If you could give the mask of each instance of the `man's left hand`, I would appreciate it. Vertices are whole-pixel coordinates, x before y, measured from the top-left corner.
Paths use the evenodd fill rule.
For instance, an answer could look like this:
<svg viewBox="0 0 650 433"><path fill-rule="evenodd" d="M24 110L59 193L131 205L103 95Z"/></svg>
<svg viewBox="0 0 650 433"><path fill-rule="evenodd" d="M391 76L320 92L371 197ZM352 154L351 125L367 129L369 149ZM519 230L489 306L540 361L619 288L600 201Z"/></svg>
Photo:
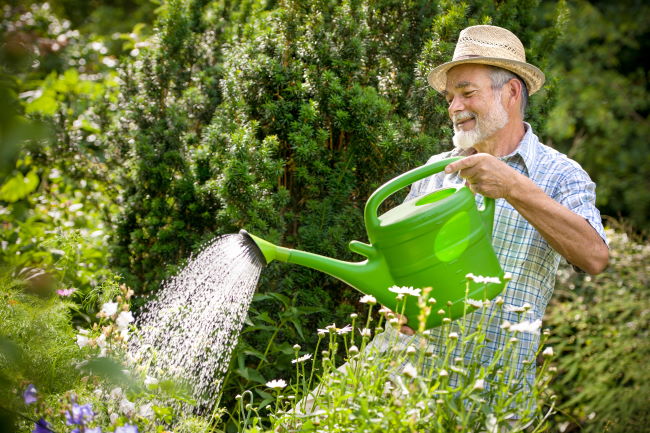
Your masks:
<svg viewBox="0 0 650 433"><path fill-rule="evenodd" d="M452 173L458 171L460 176L465 179L468 187L473 193L477 193L490 198L507 198L513 186L521 174L497 158L487 153L478 153L464 158L448 165L445 169L445 173Z"/></svg>

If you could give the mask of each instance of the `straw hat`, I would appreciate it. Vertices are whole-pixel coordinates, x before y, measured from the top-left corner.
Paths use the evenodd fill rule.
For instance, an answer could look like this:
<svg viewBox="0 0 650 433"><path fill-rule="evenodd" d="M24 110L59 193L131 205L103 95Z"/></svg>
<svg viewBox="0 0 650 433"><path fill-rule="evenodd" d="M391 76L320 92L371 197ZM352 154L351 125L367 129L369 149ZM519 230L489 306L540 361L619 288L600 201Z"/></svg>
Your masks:
<svg viewBox="0 0 650 433"><path fill-rule="evenodd" d="M542 86L545 80L544 73L536 67L526 62L524 47L520 40L509 30L499 27L487 25L478 25L466 28L461 31L453 56L452 61L442 64L431 71L428 76L428 83L439 92L444 92L446 85L446 76L448 71L455 66L468 63L490 65L506 69L516 74L525 81L530 95L538 91Z"/></svg>

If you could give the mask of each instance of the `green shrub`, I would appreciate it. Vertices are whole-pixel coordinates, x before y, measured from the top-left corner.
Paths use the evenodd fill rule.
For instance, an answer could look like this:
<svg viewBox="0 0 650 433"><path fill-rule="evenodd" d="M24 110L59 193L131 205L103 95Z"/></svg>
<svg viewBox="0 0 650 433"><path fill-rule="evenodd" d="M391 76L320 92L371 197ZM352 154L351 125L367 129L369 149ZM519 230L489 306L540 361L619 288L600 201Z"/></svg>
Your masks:
<svg viewBox="0 0 650 433"><path fill-rule="evenodd" d="M647 361L650 357L650 294L648 290L650 283L650 249L647 240L629 238L624 232L608 230L610 245L610 267L603 273L595 277L575 273L565 268L558 282L555 294L548 309L545 324L553 330L549 343L555 347L557 376L551 385L558 398L558 414L555 418L560 431L609 432L650 432L650 371L647 367Z"/></svg>

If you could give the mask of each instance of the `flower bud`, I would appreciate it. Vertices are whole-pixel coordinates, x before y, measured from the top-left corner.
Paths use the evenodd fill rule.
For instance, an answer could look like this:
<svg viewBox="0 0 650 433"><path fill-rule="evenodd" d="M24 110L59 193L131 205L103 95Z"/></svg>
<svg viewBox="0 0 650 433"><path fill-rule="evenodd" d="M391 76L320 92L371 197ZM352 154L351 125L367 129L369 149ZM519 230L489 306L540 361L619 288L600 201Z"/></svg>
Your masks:
<svg viewBox="0 0 650 433"><path fill-rule="evenodd" d="M554 354L553 348L550 346L548 347L546 347L542 353L543 356L546 357L552 357Z"/></svg>

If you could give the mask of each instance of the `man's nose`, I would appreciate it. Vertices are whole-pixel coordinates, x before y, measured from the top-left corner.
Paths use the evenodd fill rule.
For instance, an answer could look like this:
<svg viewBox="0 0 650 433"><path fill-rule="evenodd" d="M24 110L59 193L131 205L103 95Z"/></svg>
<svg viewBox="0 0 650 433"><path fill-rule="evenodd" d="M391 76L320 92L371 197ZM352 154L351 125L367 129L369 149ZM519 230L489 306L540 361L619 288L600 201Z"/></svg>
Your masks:
<svg viewBox="0 0 650 433"><path fill-rule="evenodd" d="M451 117L454 113L458 113L459 112L464 111L465 108L463 102L462 104L461 98L459 98L455 96L456 97L453 97L449 104L448 108L448 112Z"/></svg>

